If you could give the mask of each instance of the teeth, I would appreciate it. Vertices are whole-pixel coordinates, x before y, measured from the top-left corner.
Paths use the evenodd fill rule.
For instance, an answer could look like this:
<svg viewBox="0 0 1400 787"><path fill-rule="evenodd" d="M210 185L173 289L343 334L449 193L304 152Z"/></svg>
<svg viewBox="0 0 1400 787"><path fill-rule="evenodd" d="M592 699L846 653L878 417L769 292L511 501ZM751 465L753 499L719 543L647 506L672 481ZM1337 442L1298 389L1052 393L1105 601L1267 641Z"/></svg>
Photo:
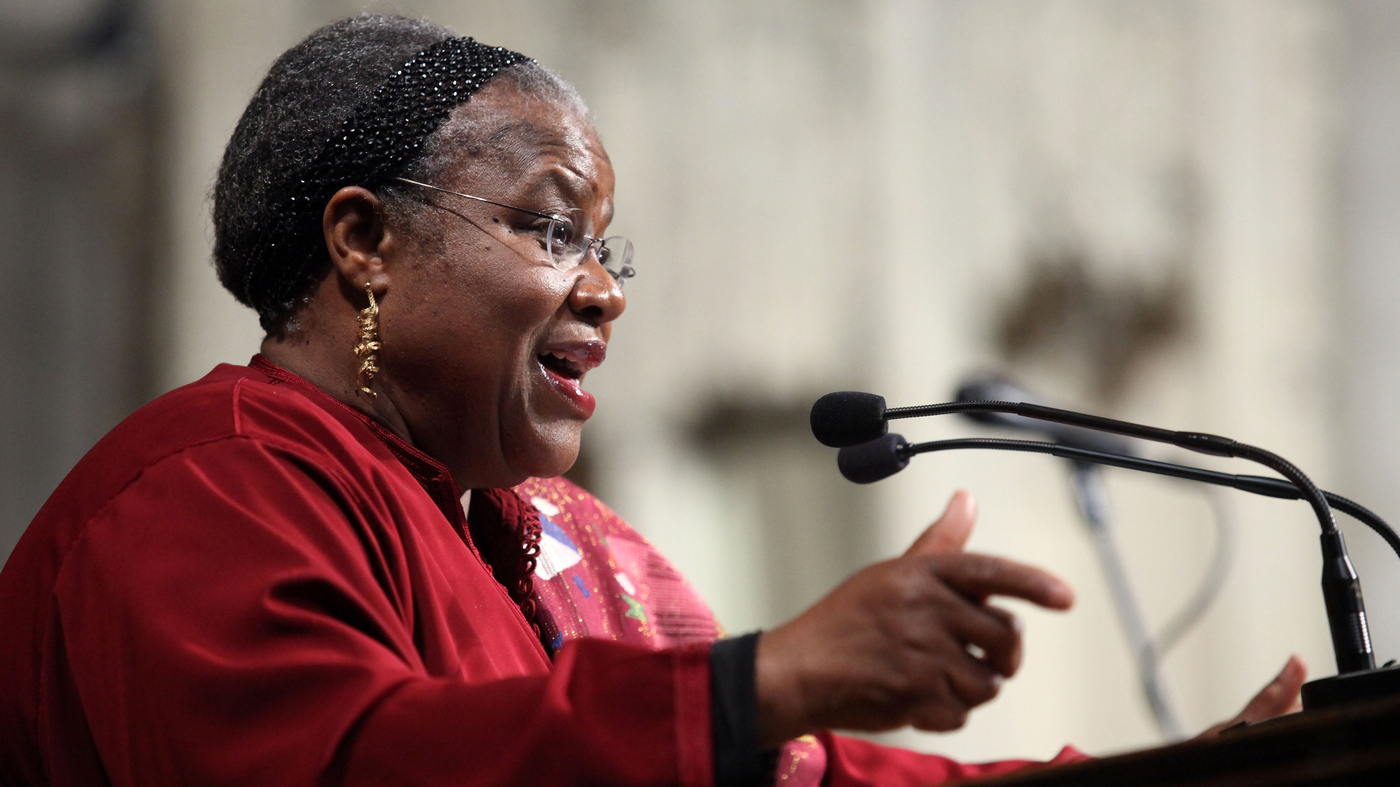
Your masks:
<svg viewBox="0 0 1400 787"><path fill-rule="evenodd" d="M571 375L577 375L581 376L585 370L585 366L577 361L570 352L559 350L553 350L544 354L553 357L558 361L560 366L565 373Z"/></svg>
<svg viewBox="0 0 1400 787"><path fill-rule="evenodd" d="M587 350L552 350L547 353L560 360L576 363L583 363L587 362L590 356Z"/></svg>
<svg viewBox="0 0 1400 787"><path fill-rule="evenodd" d="M591 346L572 347L567 345L559 348L548 349L542 352L539 357L553 357L562 368L568 370L572 375L581 376L589 370L599 365L602 360L602 350Z"/></svg>

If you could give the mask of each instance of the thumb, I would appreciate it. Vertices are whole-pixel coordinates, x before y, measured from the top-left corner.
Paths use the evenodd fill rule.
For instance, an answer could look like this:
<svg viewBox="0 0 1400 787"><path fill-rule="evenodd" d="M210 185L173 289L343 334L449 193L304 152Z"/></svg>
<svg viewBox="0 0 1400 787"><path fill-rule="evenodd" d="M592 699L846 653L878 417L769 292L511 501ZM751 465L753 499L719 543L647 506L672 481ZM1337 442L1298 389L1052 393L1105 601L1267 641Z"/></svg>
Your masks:
<svg viewBox="0 0 1400 787"><path fill-rule="evenodd" d="M1207 729L1197 738L1210 738L1218 736L1224 730L1246 723L1251 724L1271 718L1302 710L1299 698L1300 690L1307 677L1307 666L1299 656L1293 655L1287 662L1281 672L1248 703L1242 712L1233 718Z"/></svg>
<svg viewBox="0 0 1400 787"><path fill-rule="evenodd" d="M1240 715L1244 719L1252 723L1299 710L1301 709L1299 698L1300 690L1307 677L1307 666L1299 656L1293 655L1287 662L1280 673L1251 700Z"/></svg>
<svg viewBox="0 0 1400 787"><path fill-rule="evenodd" d="M977 506L974 497L965 490L958 490L952 497L940 518L921 534L905 553L907 555L933 555L950 552L962 551L972 531L977 515Z"/></svg>

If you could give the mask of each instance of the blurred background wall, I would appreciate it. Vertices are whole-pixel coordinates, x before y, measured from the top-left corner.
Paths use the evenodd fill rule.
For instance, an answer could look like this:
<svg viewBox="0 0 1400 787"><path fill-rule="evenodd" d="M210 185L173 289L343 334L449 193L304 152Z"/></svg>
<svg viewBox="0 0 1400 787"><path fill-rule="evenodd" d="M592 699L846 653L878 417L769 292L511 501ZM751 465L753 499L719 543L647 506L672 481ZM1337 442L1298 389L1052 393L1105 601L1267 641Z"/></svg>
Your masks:
<svg viewBox="0 0 1400 787"><path fill-rule="evenodd" d="M1063 574L1080 591L1077 609L1061 616L1017 608L1028 621L1026 667L962 732L938 737L897 732L894 741L963 758L1049 757L1068 740L1097 755L1159 742L1061 465L1044 457L964 453L921 458L900 476L866 489L846 484L804 423L814 397L841 387L880 391L895 405L945 400L970 372L1002 369L1057 403L1149 423L1221 432L1290 456L1325 486L1398 517L1400 266L1400 6L1383 0L776 0L772 2L349 0L0 0L0 555L6 554L64 472L111 426L145 399L257 351L257 320L218 287L209 262L208 192L223 144L270 61L320 23L365 9L416 14L535 56L576 83L590 103L619 175L617 230L636 241L640 267L606 365L589 378L601 402L576 473L686 570L732 632L779 624L864 564L900 552L960 486L978 494L983 515L971 547L1036 563ZM1220 600L1164 664L1173 697L1191 731L1231 715L1295 651L1321 676L1334 672L1317 583L1316 525L1303 505L1234 496L1237 558ZM1166 622L1201 576L1212 548L1211 511L1197 490L1155 479L1108 473L1131 578L1154 627ZM1400 569L1378 539L1347 524L1382 660L1400 656ZM952 420L900 424L911 438L985 433Z"/></svg>

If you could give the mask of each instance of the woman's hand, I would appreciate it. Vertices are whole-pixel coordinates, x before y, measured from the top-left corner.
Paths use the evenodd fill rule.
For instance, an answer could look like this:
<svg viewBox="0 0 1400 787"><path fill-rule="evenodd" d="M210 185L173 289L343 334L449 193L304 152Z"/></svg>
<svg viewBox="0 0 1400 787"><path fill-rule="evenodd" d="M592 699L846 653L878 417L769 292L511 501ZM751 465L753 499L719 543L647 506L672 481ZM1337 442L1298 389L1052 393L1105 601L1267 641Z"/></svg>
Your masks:
<svg viewBox="0 0 1400 787"><path fill-rule="evenodd" d="M1292 655L1279 674L1254 697L1236 717L1213 726L1200 734L1197 738L1213 738L1222 731L1241 723L1254 723L1301 710L1300 690L1307 677L1307 666L1299 656Z"/></svg>
<svg viewBox="0 0 1400 787"><path fill-rule="evenodd" d="M942 517L923 533L903 556L865 568L800 616L760 637L755 666L761 745L771 746L816 729L839 728L875 731L912 725L920 729L942 731L962 726L970 709L995 697L1003 679L1015 674L1021 659L1020 624L1010 612L985 603L993 595L1020 598L1051 609L1069 609L1074 595L1065 583L1043 570L999 558L962 551L976 519L976 506L970 494L960 491L953 497Z"/></svg>

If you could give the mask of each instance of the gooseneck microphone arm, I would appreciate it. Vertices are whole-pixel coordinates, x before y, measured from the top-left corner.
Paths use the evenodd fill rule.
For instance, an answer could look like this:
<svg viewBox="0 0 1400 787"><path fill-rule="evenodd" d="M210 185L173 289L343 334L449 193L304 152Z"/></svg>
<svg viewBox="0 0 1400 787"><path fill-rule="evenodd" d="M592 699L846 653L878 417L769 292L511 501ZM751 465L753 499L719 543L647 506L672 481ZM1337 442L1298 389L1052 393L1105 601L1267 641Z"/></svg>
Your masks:
<svg viewBox="0 0 1400 787"><path fill-rule="evenodd" d="M1176 446L1188 450L1211 455L1252 460L1278 472L1294 484L1313 509L1324 533L1336 531L1335 520L1327 501L1318 488L1301 470L1284 458L1263 449L1220 436L1204 433L1174 431L1028 403L984 401L947 403L888 409L884 415L887 420L958 413L985 412L1004 413L1113 433Z"/></svg>
<svg viewBox="0 0 1400 787"><path fill-rule="evenodd" d="M890 419L965 413L1004 413L1164 443L1199 453L1247 459L1269 467L1285 477L1313 509L1322 529L1321 540L1323 555L1322 588L1339 675L1376 669L1359 580L1346 552L1344 541L1327 500L1319 488L1295 465L1274 453L1220 436L1203 433L1173 431L1029 403L986 401L956 402L888 409L882 396L858 392L838 392L824 396L814 404L810 419L817 440L836 447L851 446L878 439L886 433Z"/></svg>
<svg viewBox="0 0 1400 787"><path fill-rule="evenodd" d="M1083 449L1050 442L993 438L963 438L903 445L898 451L905 457L948 450L984 449L1045 454L1067 459L1140 471L1221 486L1279 499L1301 500L1301 494L1294 485L1282 480L1256 475L1223 473L1184 465ZM1351 516L1379 535L1400 558L1400 537L1383 518L1360 504L1340 495L1322 490L1330 506Z"/></svg>

